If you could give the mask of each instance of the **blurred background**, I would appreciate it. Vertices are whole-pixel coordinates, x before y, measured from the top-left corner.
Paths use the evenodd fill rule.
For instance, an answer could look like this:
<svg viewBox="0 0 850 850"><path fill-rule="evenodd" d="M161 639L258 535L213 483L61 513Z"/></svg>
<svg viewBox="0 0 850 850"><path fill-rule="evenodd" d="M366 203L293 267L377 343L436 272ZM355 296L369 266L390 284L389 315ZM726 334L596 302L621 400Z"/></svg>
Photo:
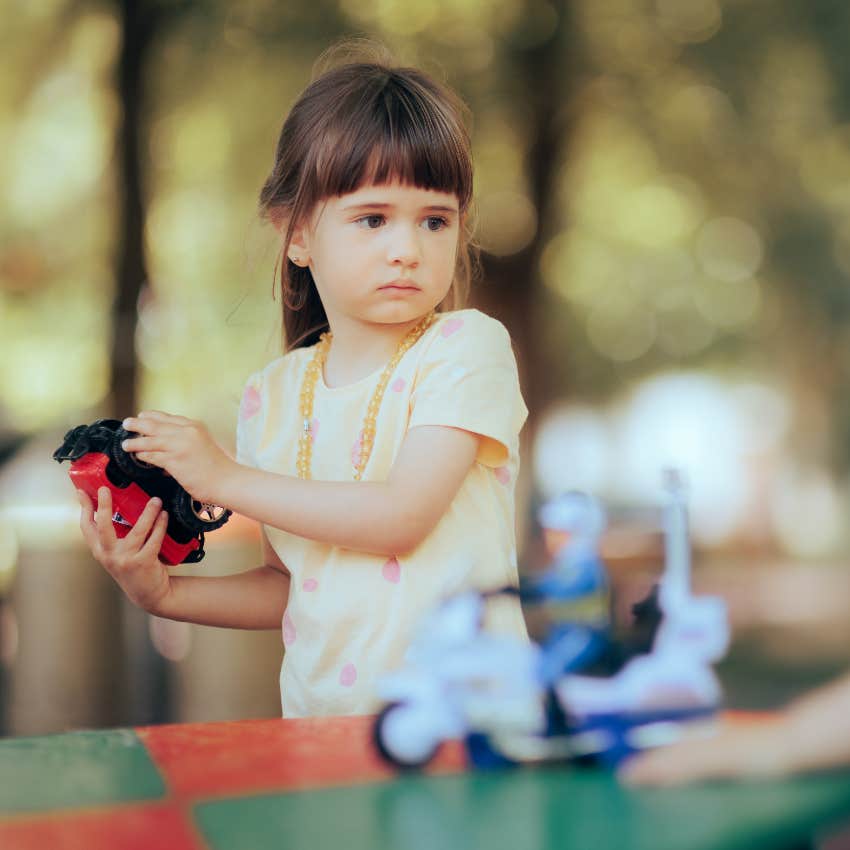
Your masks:
<svg viewBox="0 0 850 850"><path fill-rule="evenodd" d="M524 469L519 488L520 564L530 568L541 558L533 511L542 499L569 488L587 489L606 501L611 522L602 549L625 599L647 587L660 569L661 468L676 464L689 480L696 589L727 597L737 642L721 669L730 705L769 708L850 663L848 536L850 390L850 5L830 0L380 0L193 2L189 0L0 0L0 713L0 734L23 735L86 727L277 715L281 635L206 629L154 620L127 606L82 544L73 487L51 454L73 425L153 407L204 420L224 445L233 446L237 406L246 376L280 352L279 302L272 300L276 239L256 215L256 196L269 168L279 127L323 49L344 36L374 37L454 86L472 107L478 222L484 272L472 302L506 323L515 341L530 418L524 433ZM236 518L209 538L202 573L226 573L256 566L260 549L251 523Z"/></svg>

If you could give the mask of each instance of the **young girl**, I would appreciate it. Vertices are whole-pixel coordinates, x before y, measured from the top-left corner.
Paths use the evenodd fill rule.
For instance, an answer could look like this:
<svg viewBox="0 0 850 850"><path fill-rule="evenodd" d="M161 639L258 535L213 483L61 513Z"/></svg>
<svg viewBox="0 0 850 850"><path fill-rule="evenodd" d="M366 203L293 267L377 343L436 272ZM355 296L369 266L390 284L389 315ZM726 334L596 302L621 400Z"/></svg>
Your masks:
<svg viewBox="0 0 850 850"><path fill-rule="evenodd" d="M472 188L470 149L457 98L422 72L375 62L350 62L323 73L304 92L283 124L273 169L260 194L261 209L282 235L282 316L289 351L248 380L239 412L236 461L218 446L201 423L151 410L123 422L140 435L124 443L141 460L164 468L198 500L225 506L262 523L264 566L230 577L171 576L156 556L168 521L155 498L127 538L115 538L108 490L99 494L97 509L83 496L82 530L95 555L133 602L157 616L212 625L245 628L282 628L285 651L280 680L284 716L375 712L377 679L400 664L417 623L442 597L465 588L485 589L517 582L513 495L518 466L518 435L526 416L509 337L501 324L475 310L457 310L470 265L466 228ZM524 639L526 629L517 604L500 612L500 627Z"/></svg>

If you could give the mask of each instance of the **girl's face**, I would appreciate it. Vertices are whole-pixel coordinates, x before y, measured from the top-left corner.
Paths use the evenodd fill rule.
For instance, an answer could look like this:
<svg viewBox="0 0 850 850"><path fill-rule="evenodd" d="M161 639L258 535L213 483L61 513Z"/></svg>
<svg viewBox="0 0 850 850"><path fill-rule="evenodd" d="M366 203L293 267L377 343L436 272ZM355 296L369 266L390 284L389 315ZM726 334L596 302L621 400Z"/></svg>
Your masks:
<svg viewBox="0 0 850 850"><path fill-rule="evenodd" d="M391 181L387 184L365 186L345 195L330 198L318 204L306 226L297 230L289 251L290 257L307 260L332 328L339 322L350 321L387 324L406 323L417 319L438 305L448 293L453 278L461 223L457 196Z"/></svg>

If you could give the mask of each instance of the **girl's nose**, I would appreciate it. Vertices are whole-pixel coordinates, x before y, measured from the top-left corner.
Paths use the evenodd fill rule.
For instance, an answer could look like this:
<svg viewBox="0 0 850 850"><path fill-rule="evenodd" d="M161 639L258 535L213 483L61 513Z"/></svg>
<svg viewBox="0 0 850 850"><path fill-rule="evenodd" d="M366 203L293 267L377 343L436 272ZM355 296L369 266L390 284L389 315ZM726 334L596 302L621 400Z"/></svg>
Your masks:
<svg viewBox="0 0 850 850"><path fill-rule="evenodd" d="M415 228L404 226L398 228L392 233L388 248L388 259L391 264L409 267L417 265L421 258L421 250Z"/></svg>

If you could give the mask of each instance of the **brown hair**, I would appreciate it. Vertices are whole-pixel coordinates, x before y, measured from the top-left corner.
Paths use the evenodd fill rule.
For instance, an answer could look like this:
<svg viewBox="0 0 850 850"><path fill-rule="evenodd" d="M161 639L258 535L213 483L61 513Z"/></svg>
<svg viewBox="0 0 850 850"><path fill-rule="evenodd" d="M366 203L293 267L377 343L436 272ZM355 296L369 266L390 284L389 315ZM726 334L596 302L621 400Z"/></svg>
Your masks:
<svg viewBox="0 0 850 850"><path fill-rule="evenodd" d="M451 289L438 309L456 309L463 306L472 276L475 256L468 213L472 198L473 171L468 134L464 126L465 106L453 92L416 68L396 67L384 56L366 61L348 61L319 74L302 93L284 122L277 145L274 166L259 195L260 216L276 221L285 219L288 223L275 273L279 266L285 350L312 345L329 324L310 270L293 264L287 254L296 225L310 215L316 204L327 198L349 193L368 183L382 184L395 179L410 185L457 195L462 225L455 273ZM331 58L339 53L340 47L330 50Z"/></svg>

